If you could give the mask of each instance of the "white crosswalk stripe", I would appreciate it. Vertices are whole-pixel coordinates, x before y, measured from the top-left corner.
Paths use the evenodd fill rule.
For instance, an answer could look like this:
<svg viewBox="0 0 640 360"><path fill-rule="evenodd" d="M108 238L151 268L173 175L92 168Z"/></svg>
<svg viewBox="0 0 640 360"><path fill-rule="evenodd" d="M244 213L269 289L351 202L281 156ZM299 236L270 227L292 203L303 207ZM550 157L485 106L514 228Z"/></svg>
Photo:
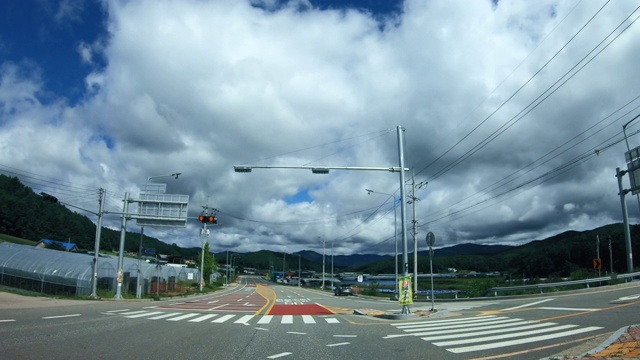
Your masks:
<svg viewBox="0 0 640 360"><path fill-rule="evenodd" d="M241 314L200 313L160 312L162 311L129 311L116 314L121 315L126 318L135 319L162 320L177 322L184 320L191 323L199 323L208 322L216 324L227 323L246 325L251 325L282 324L287 325L301 323L308 325L317 324L319 318L324 319L326 324L339 324L340 322L338 318L325 316L315 317L311 315L267 315Z"/></svg>
<svg viewBox="0 0 640 360"><path fill-rule="evenodd" d="M439 347L445 347L447 351L454 353L463 353L493 349L554 339L576 335L601 329L601 327L593 326L581 327L569 324L563 325L552 322L544 322L499 316L490 315L467 318L409 322L392 324L395 328L405 331L402 335L395 334L384 337L386 339L408 336L416 336Z"/></svg>

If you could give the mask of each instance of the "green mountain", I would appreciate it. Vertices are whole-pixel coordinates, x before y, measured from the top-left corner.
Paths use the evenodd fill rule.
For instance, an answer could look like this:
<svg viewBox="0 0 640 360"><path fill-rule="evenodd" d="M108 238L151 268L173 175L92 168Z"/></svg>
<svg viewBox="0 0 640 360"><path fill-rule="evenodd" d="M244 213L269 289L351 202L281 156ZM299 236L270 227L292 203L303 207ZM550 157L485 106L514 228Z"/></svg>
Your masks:
<svg viewBox="0 0 640 360"><path fill-rule="evenodd" d="M600 257L602 261L602 271L626 272L627 266L623 224L612 224L588 231L568 231L543 240L538 240L516 247L498 245L488 246L469 243L436 250L433 262L435 273L446 273L453 269L466 272L498 272L527 277L566 277L577 271L593 271L593 261L596 257L596 236L600 238ZM81 249L93 251L96 225L86 216L73 212L61 204L48 201L25 186L17 178L0 175L0 233L37 242L43 238L74 242ZM312 251L304 251L294 254L286 254L262 250L257 252L234 255L234 265L261 270L296 271L299 265L302 270L322 271L322 255ZM357 271L374 274L395 272L394 256L356 255L333 257L334 272L347 271ZM156 253L196 259L200 248L182 248L175 244L167 244L155 238L144 236L144 248L155 248ZM102 228L101 250L118 251L120 237L119 231ZM633 256L636 262L640 259L640 226L634 225L631 229ZM126 252L137 252L141 234L127 232L125 246ZM420 252L418 258L418 272L429 273L429 261L428 252ZM218 264L226 264L226 252L215 254ZM325 255L325 271L330 272L331 256ZM412 253L409 257L410 269L414 269ZM609 251L609 239L611 239L611 251Z"/></svg>

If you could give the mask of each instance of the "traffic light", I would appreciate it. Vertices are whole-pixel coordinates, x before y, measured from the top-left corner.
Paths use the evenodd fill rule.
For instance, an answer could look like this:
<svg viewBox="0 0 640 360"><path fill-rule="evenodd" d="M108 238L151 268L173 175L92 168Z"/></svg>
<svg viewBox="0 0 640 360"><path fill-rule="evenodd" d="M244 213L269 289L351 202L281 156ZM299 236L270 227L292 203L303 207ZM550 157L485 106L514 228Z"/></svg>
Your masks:
<svg viewBox="0 0 640 360"><path fill-rule="evenodd" d="M200 222L205 223L212 223L217 224L217 222L214 216L212 215L200 215L198 219Z"/></svg>
<svg viewBox="0 0 640 360"><path fill-rule="evenodd" d="M42 195L44 200L47 201L55 203L59 202L57 201L59 200L55 197L46 193L42 192L41 191L41 195Z"/></svg>

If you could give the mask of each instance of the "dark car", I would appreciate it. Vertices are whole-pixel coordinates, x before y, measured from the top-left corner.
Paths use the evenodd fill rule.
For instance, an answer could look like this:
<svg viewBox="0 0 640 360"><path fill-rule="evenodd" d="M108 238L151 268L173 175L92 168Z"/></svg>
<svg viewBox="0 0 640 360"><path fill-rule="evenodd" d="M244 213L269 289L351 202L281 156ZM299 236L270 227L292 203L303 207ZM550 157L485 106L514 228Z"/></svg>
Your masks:
<svg viewBox="0 0 640 360"><path fill-rule="evenodd" d="M353 293L351 285L346 284L343 284L336 286L334 290L334 294L335 296L346 295L353 295Z"/></svg>

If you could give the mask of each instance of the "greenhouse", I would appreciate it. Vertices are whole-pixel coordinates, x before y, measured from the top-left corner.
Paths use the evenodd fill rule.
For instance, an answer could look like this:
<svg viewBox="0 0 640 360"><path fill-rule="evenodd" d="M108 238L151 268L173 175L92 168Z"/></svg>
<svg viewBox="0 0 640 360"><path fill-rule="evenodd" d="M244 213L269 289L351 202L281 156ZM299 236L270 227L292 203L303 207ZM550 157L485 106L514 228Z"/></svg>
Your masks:
<svg viewBox="0 0 640 360"><path fill-rule="evenodd" d="M93 254L87 254L67 252L10 243L0 243L0 285L32 291L56 295L89 296L92 291ZM142 294L165 294L177 290L181 281L197 281L200 275L198 269L153 264L125 257L123 263L122 294L136 295L138 285ZM102 255L98 258L97 280L97 289L115 292L117 284L117 257Z"/></svg>

